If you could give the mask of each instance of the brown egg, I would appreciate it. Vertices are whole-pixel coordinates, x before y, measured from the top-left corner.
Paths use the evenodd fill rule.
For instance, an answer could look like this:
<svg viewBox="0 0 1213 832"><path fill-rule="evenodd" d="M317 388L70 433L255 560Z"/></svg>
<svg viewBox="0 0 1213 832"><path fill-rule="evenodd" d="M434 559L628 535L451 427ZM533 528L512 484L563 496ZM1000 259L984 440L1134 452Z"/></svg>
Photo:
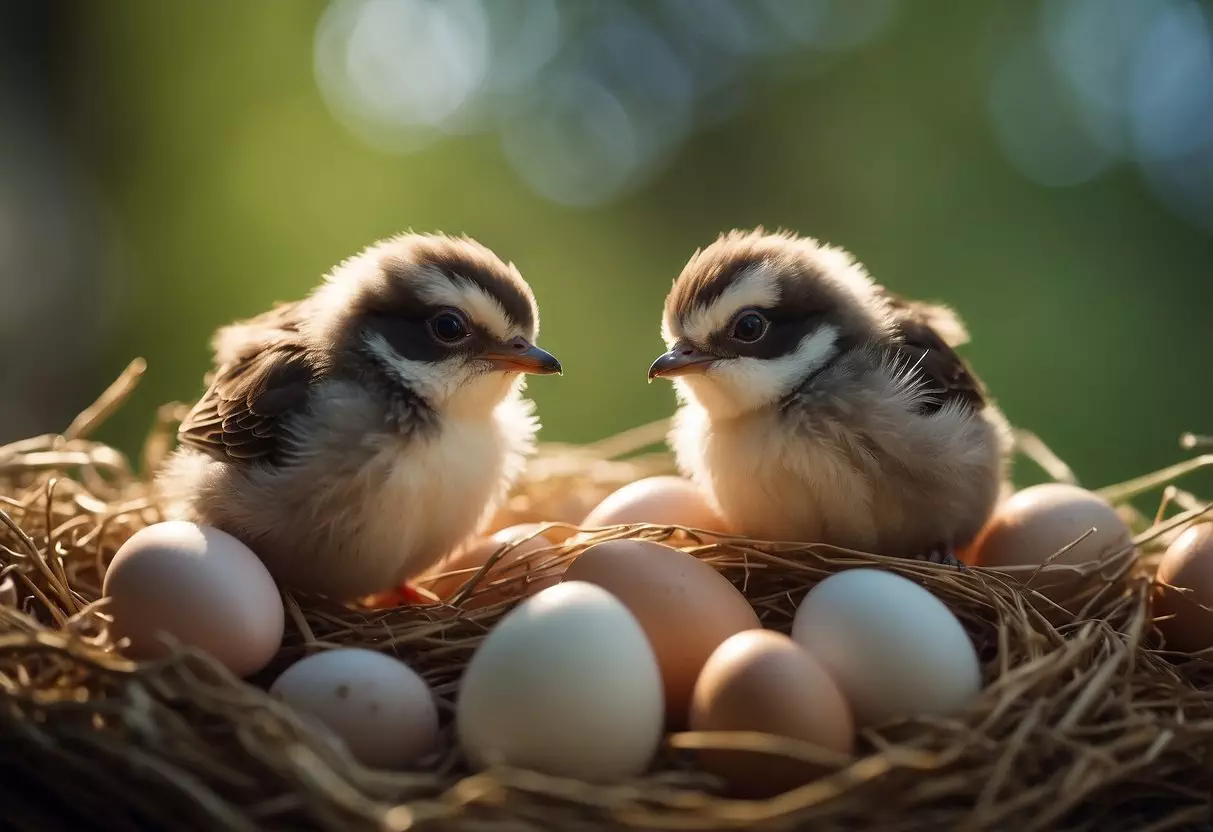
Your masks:
<svg viewBox="0 0 1213 832"><path fill-rule="evenodd" d="M1213 646L1213 611L1201 607L1213 607L1213 523L1203 522L1184 531L1166 551L1159 565L1157 576L1158 586L1155 596L1154 611L1158 627L1166 640L1167 648L1187 652L1196 652Z"/></svg>
<svg viewBox="0 0 1213 832"><path fill-rule="evenodd" d="M711 507L696 486L688 480L672 476L657 476L636 481L621 488L609 495L584 518L580 525L585 528L644 523L663 525L677 525L725 533L729 531L727 525Z"/></svg>
<svg viewBox="0 0 1213 832"><path fill-rule="evenodd" d="M518 562L528 554L555 545L544 535L539 535L521 543L497 561L490 570L478 580L476 593L461 604L464 609L477 609L507 600L511 600L535 593L558 582L562 567L551 566L538 569L536 561ZM468 582L496 551L510 542L533 534L543 524L533 523L505 528L488 537L477 540L453 553L417 580L441 599L449 600ZM510 580L509 584L488 588L491 583ZM526 575L526 580L511 580Z"/></svg>
<svg viewBox="0 0 1213 832"><path fill-rule="evenodd" d="M1022 489L1002 504L970 550L974 565L990 567L1039 566L1057 552L1081 538L1091 529L1096 530L1055 560L1053 564L1074 564L1097 560L1131 545L1131 533L1113 507L1100 497L1079 487L1060 483L1049 483Z"/></svg>
<svg viewBox="0 0 1213 832"><path fill-rule="evenodd" d="M690 709L690 728L696 731L735 731L758 732L805 741L834 754L849 755L854 750L855 730L850 708L838 686L819 662L788 637L768 630L752 630L736 634L724 642L707 661L696 683ZM747 796L766 797L795 788L827 772L827 766L759 752L714 750L702 753L704 766L726 779L734 791Z"/></svg>
<svg viewBox="0 0 1213 832"><path fill-rule="evenodd" d="M762 626L747 600L730 582L709 565L690 554L656 543L632 540L614 540L591 546L568 567L564 581L584 581L599 585L615 595L635 615L652 646L662 675L668 723L675 728L684 726L694 684L704 663L717 647L735 633Z"/></svg>

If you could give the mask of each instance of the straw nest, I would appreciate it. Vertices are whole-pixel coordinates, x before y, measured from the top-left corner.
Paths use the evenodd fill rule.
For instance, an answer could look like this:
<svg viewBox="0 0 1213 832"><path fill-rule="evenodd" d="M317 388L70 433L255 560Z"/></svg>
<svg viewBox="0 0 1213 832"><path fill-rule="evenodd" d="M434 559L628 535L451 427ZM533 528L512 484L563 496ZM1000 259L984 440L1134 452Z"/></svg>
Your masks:
<svg viewBox="0 0 1213 832"><path fill-rule="evenodd" d="M395 653L427 678L448 718L468 659L509 603L463 612L455 605L366 610L287 595L288 635L280 655L261 677L242 682L200 654L182 651L162 663L138 666L122 658L107 639L99 586L108 560L130 533L160 518L152 493L121 454L86 437L123 398L143 368L137 363L67 430L0 447L0 565L19 610L0 603L0 782L4 820L27 829L434 829L503 830L788 828L913 830L1208 828L1213 784L1213 675L1202 657L1168 654L1150 621L1150 571L1162 538L1205 507L1172 487L1153 523L1132 512L1139 547L1080 569L1048 565L1034 579L1063 578L1069 587L1062 605L985 569L961 571L814 546L731 539L703 545L693 531L645 526L613 529L596 535L680 541L742 588L767 627L788 631L796 603L813 583L842 568L875 564L919 581L950 606L968 629L985 663L986 690L964 718L904 721L864 732L857 757L813 783L763 802L729 799L715 778L695 768L695 748L745 746L798 757L814 750L764 735L673 734L649 776L622 785L598 786L516 770L469 773L445 726L442 752L420 772L369 771L351 760L326 733L302 721L264 692L265 685L289 662L328 645L355 645ZM509 506L520 518L568 519L627 481L671 469L667 456L634 454L661 434L653 427L590 447L545 447ZM1212 461L1201 457L1104 492L1119 504ZM145 450L142 470L153 470L170 446L174 408L164 408ZM568 561L587 545L585 540L530 554L536 564ZM1059 478L1069 474L1039 443L1025 436L1022 448Z"/></svg>

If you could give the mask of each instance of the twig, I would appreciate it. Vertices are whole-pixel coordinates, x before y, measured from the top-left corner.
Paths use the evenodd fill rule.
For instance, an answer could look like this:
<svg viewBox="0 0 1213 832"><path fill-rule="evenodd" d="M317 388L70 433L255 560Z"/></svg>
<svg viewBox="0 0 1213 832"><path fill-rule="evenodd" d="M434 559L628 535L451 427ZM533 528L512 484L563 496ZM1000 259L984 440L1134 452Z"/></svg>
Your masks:
<svg viewBox="0 0 1213 832"><path fill-rule="evenodd" d="M110 384L93 403L78 415L64 432L63 437L69 440L85 438L113 413L117 410L135 388L147 368L146 361L139 357L131 361L115 381Z"/></svg>

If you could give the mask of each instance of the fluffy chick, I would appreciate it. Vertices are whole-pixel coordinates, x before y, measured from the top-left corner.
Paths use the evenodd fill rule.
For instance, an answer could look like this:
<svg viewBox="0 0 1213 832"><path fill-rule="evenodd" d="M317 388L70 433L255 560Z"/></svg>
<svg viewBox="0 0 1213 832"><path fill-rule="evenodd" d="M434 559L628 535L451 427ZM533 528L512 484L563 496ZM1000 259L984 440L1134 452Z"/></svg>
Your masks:
<svg viewBox="0 0 1213 832"><path fill-rule="evenodd" d="M538 310L532 291L515 268L472 239L406 233L378 243L340 264L308 297L219 330L213 342L215 366L206 391L179 427L180 446L157 480L175 514L224 529L249 545L284 586L346 599L386 589L424 570L474 532L505 494L533 447L538 426L532 403L522 397L524 373L560 373L559 361L533 344L538 332Z"/></svg>
<svg viewBox="0 0 1213 832"><path fill-rule="evenodd" d="M907 301L878 286L846 251L786 233L772 234L732 231L693 255L666 299L662 334L670 350L655 361L648 376L672 378L682 403L669 438L681 468L699 484L731 526L750 535L770 540L820 542L854 550L955 564L954 551L970 543L990 516L1004 482L1009 448L1009 427L975 375L952 348L968 338L958 318L946 307Z"/></svg>

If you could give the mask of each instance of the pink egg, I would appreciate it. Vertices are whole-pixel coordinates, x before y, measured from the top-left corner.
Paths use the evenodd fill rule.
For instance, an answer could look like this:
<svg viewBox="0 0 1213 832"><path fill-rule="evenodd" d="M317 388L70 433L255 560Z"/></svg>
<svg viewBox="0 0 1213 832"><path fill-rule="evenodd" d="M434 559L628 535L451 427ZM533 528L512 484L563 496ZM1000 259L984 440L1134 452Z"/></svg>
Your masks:
<svg viewBox="0 0 1213 832"><path fill-rule="evenodd" d="M149 526L135 533L118 551L105 574L102 593L109 599L105 610L112 618L111 637L128 640L123 654L138 660L163 658L171 652L164 635L209 654L239 676L247 676L265 667L280 647L284 629L284 610L277 586L257 556L237 539L220 530L183 521L170 521Z"/></svg>

